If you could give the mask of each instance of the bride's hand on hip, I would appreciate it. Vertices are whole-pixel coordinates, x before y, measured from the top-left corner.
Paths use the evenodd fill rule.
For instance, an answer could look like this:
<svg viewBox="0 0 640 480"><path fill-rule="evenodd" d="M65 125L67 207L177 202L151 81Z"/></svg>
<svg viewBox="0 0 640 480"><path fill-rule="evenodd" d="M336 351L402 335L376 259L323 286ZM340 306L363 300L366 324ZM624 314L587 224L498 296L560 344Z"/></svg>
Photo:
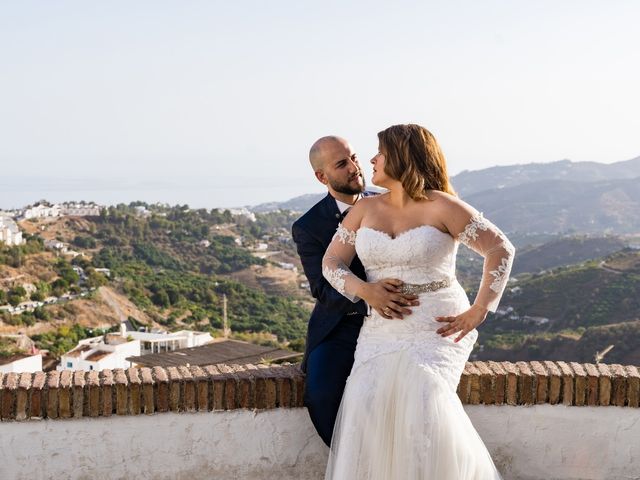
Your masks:
<svg viewBox="0 0 640 480"><path fill-rule="evenodd" d="M383 317L387 319L404 319L403 315L408 315L412 313L411 310L405 307L419 305L418 298L416 295L402 294L400 288L404 283L397 279L383 279L376 282L363 282L358 291L357 296L363 299L375 310Z"/></svg>
<svg viewBox="0 0 640 480"><path fill-rule="evenodd" d="M457 316L446 316L436 317L435 320L446 324L439 328L436 333L440 334L443 337L447 337L455 333L460 332L460 333L454 341L458 342L471 331L479 325L485 320L488 310L481 306L473 304L469 309Z"/></svg>

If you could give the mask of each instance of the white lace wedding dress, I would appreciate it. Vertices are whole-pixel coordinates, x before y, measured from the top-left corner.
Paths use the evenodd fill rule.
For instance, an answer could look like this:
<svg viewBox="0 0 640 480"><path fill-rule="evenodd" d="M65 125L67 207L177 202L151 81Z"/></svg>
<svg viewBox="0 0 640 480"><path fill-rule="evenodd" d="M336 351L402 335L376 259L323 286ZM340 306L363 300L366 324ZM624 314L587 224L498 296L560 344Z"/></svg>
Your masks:
<svg viewBox="0 0 640 480"><path fill-rule="evenodd" d="M362 226L355 233L340 225L323 261L324 275L336 289L354 301L355 284L361 281L346 268L356 252L365 267L369 282L395 277L411 284L430 284L441 287L419 295L420 306L412 307L413 313L402 320L387 320L374 311L365 321L359 336L353 368L348 380L335 426L326 478L341 480L485 480L501 478L488 452L466 414L456 393L460 376L477 337L475 329L455 344L456 334L443 338L435 331L445 324L434 321L436 316L454 316L470 308L467 296L455 277L455 260L459 241L485 256L483 279L475 301L494 311L506 284L515 249L498 228L476 213L455 238L427 224L407 231L394 238L383 232Z"/></svg>

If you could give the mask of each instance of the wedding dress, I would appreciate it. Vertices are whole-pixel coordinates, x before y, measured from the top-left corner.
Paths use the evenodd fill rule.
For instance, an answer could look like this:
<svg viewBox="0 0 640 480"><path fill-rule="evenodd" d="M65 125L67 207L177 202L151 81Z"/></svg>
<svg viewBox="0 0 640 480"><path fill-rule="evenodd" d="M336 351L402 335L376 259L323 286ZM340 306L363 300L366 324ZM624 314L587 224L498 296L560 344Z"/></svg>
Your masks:
<svg viewBox="0 0 640 480"><path fill-rule="evenodd" d="M470 217L466 227L454 237L430 225L415 227L393 238L385 232L362 226L355 233L340 225L323 260L323 274L336 289L353 301L357 301L354 292L359 279L346 268L357 253L366 270L368 281L373 282L386 278L398 278L406 283L422 285L427 291L419 294L420 305L402 320L387 320L372 310L372 315L366 319L359 335L353 368L347 382L334 430L326 479L343 480L491 480L501 478L487 450L467 416L456 393L460 376L477 337L475 328L457 343L453 342L460 332L443 338L435 331L446 324L435 321L436 316L456 316L469 308L469 302L463 289L455 279L455 261L459 242L463 243L484 256L484 272L475 302L494 312L507 282L515 248L497 227L477 213Z"/></svg>

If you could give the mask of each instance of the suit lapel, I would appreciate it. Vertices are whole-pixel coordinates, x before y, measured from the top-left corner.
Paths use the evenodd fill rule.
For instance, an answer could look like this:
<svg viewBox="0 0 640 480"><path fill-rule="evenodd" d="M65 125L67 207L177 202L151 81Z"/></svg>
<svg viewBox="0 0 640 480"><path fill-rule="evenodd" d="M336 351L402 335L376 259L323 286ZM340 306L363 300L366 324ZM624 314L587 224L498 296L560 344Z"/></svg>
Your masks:
<svg viewBox="0 0 640 480"><path fill-rule="evenodd" d="M340 220L341 216L335 199L329 194L322 200L322 212L325 217L337 226Z"/></svg>

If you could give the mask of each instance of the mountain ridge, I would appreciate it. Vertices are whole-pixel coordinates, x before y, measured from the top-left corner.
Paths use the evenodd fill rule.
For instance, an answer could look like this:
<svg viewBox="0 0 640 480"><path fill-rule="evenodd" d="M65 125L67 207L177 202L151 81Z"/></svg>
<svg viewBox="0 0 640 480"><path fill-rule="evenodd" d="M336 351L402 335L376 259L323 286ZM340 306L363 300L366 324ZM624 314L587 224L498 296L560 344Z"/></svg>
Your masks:
<svg viewBox="0 0 640 480"><path fill-rule="evenodd" d="M544 233L628 234L640 232L640 156L632 159L609 164L563 160L546 164L540 163L506 166L497 166L475 171L465 171L453 177L452 182L459 195L508 233L520 232L529 235ZM273 202L250 207L255 213L284 209L299 212L309 209L327 193L301 195L284 202Z"/></svg>
<svg viewBox="0 0 640 480"><path fill-rule="evenodd" d="M589 161L574 162L567 159L546 163L533 163L495 166L477 170L465 170L450 178L458 194L464 198L481 192L521 185L537 181L564 180L569 176L572 182L584 183L589 182L620 180L640 178L640 156L631 159L615 162L609 164ZM294 211L305 211L327 194L326 193L306 194L297 196L282 202L268 202L246 207L251 211L261 213L281 209L286 209ZM503 180L496 186L487 188L487 185L495 185L494 176ZM520 177L514 178L515 173ZM507 180L513 181L510 185Z"/></svg>
<svg viewBox="0 0 640 480"><path fill-rule="evenodd" d="M640 156L631 159L615 162L609 164L597 162L574 162L568 159L545 163L534 163L496 166L478 170L466 170L456 175L451 178L452 183L460 195L467 196L486 190L490 190L487 185L495 185L494 181L501 182L493 188L511 187L541 180L562 180L570 178L574 182L588 182L608 180L621 180L640 177Z"/></svg>

